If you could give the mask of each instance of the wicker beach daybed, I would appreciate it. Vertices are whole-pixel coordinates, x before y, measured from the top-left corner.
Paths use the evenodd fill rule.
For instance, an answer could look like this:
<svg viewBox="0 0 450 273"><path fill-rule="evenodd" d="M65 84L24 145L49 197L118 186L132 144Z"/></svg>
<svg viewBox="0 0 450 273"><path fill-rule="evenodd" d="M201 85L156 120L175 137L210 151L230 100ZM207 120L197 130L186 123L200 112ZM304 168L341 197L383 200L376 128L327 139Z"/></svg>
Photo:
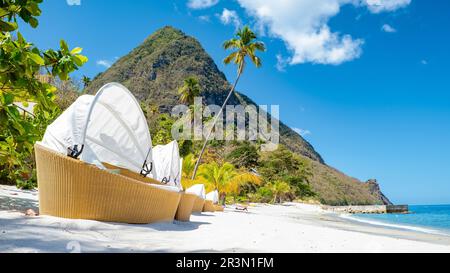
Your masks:
<svg viewBox="0 0 450 273"><path fill-rule="evenodd" d="M190 221L190 218L193 211L194 205L197 199L197 195L187 193L183 193L176 213L175 220L183 222L187 222Z"/></svg>
<svg viewBox="0 0 450 273"><path fill-rule="evenodd" d="M203 212L216 212L215 207L212 201L210 200L205 200L203 210Z"/></svg>
<svg viewBox="0 0 450 273"><path fill-rule="evenodd" d="M155 172L157 180L171 186L174 186L182 190L181 180L182 168L182 160L179 153L179 146L176 140L166 145L160 145L153 148L153 160L155 164ZM175 218L175 220L186 222L189 221L191 216L193 207L196 199L196 195L186 193L182 193L181 201L180 201Z"/></svg>
<svg viewBox="0 0 450 273"><path fill-rule="evenodd" d="M212 203L206 208L209 211L214 211L223 212L224 210L224 208L222 206L218 205L220 200L219 199L219 192L216 190L211 192L206 195L206 200L207 200ZM205 202L205 207L207 206Z"/></svg>
<svg viewBox="0 0 450 273"><path fill-rule="evenodd" d="M40 210L41 214L59 217L140 224L164 221L173 221L181 198L180 188L172 185L167 185L156 180L152 151L151 138L145 117L136 99L123 85L113 83L103 86L96 96L83 95L53 123L48 127L43 140L36 145L36 155Z"/></svg>
<svg viewBox="0 0 450 273"><path fill-rule="evenodd" d="M165 187L159 186L157 181L153 179L153 185L121 174L116 174L107 170L102 170L93 165L62 155L40 145L35 145L38 180L40 214L72 219L82 219L135 224L145 224L164 221L173 221L181 196L176 190L169 190Z"/></svg>
<svg viewBox="0 0 450 273"><path fill-rule="evenodd" d="M192 212L195 213L199 213L203 212L203 209L205 202L206 195L205 190L205 186L202 184L197 184L186 190L186 193L192 194L196 195L196 200L195 200Z"/></svg>

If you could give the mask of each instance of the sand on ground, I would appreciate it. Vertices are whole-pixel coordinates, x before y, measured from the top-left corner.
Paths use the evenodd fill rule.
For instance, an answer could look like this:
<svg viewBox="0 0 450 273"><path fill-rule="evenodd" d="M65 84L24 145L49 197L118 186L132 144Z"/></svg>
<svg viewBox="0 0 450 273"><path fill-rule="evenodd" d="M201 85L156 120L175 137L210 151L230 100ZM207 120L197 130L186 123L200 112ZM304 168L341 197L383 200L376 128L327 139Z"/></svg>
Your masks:
<svg viewBox="0 0 450 273"><path fill-rule="evenodd" d="M240 212L228 207L224 213L206 213L192 216L191 222L187 223L176 222L145 225L132 225L80 220L70 220L46 216L26 217L23 212L30 208L38 211L38 193L34 191L23 191L7 186L0 186L0 252L156 252L224 252L228 253L265 252L390 252L450 252L450 238L443 236L435 236L415 232L377 227L355 223L342 219L323 210L318 206L291 203L277 206L269 205L255 205L250 207L248 212Z"/></svg>

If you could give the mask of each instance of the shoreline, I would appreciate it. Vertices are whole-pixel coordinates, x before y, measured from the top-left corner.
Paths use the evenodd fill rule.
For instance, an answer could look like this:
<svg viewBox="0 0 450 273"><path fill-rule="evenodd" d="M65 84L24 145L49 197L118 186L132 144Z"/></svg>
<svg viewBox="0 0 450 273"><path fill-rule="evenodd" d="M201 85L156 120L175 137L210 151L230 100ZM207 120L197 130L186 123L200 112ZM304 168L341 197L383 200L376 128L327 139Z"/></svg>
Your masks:
<svg viewBox="0 0 450 273"><path fill-rule="evenodd" d="M445 236L376 225L355 221L324 210L318 205L310 205L291 203L280 205L272 205L256 204L249 207L249 212L238 212L229 206L224 213L208 213L193 215L190 223L162 223L146 225L130 225L81 220L69 220L45 216L27 217L20 211L37 205L37 192L25 192L0 185L0 252L99 252L164 253L173 252L177 253L190 252L226 253L269 252L317 253L328 252L336 253L371 252L441 252L450 253L450 236Z"/></svg>
<svg viewBox="0 0 450 273"><path fill-rule="evenodd" d="M387 228L391 228L396 230L409 231L418 232L432 235L445 236L450 237L450 231L446 231L438 229L431 227L415 225L399 224L392 222L392 223L375 219L363 219L358 217L358 215L342 214L338 216L340 217L353 222L371 225L372 226L378 226Z"/></svg>
<svg viewBox="0 0 450 273"><path fill-rule="evenodd" d="M402 239L446 246L450 246L450 234L427 227L412 226L401 224L387 223L374 220L367 220L358 218L354 215L344 214L328 214L327 216L333 219L337 222L339 222L339 226L335 226L333 227L349 231L356 231L362 233L389 237L395 239Z"/></svg>

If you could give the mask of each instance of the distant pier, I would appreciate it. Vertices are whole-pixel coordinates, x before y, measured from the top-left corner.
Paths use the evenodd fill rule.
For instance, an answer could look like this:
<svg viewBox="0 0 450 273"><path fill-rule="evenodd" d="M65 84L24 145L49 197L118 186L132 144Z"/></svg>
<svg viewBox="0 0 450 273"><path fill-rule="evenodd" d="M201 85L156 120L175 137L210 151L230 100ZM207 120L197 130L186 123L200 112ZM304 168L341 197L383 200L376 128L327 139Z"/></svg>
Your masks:
<svg viewBox="0 0 450 273"><path fill-rule="evenodd" d="M391 206L386 206L387 208L387 213L396 214L408 214L409 212L409 206L407 205L389 205Z"/></svg>
<svg viewBox="0 0 450 273"><path fill-rule="evenodd" d="M339 213L360 214L409 214L409 205L374 205L372 206L324 206L323 208L326 210Z"/></svg>

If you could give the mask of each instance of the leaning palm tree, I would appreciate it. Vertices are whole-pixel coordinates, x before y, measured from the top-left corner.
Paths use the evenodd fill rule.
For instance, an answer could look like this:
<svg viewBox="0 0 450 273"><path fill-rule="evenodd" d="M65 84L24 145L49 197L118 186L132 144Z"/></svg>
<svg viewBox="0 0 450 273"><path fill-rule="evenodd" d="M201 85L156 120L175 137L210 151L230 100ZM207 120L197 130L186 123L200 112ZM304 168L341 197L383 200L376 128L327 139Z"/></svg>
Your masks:
<svg viewBox="0 0 450 273"><path fill-rule="evenodd" d="M246 66L246 60L248 57L257 68L261 67L262 63L261 59L256 55L257 51L265 52L266 48L263 42L257 41L257 36L247 25L236 33L236 37L225 42L223 46L225 50L236 50L223 60L226 65L232 62L237 65L237 77L220 111L216 116L209 133L207 136L193 173L192 179L194 180L201 162L203 154L205 153L206 148L215 126L223 112L230 99L234 93L237 85Z"/></svg>
<svg viewBox="0 0 450 273"><path fill-rule="evenodd" d="M179 89L180 101L182 103L188 104L189 105L193 105L194 103L195 98L199 96L200 94L200 85L198 79L194 77L189 77L184 80L184 82L183 86Z"/></svg>

